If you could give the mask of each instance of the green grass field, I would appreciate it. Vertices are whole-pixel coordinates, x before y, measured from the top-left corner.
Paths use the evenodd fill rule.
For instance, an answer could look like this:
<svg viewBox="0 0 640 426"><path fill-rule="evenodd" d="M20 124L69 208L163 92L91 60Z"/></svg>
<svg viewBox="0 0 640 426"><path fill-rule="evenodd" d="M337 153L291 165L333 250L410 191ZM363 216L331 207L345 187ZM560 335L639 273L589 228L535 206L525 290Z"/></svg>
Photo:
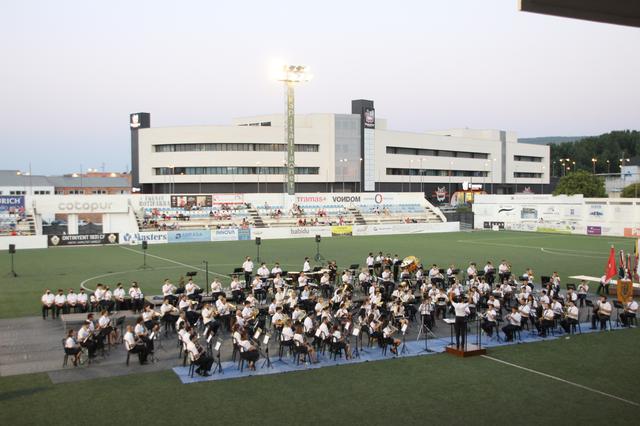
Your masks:
<svg viewBox="0 0 640 426"><path fill-rule="evenodd" d="M71 410L79 423L113 424L143 421L158 424L180 423L201 424L216 419L216 423L263 424L465 424L633 424L640 412L640 408L584 389L483 358L462 359L439 355L325 368L278 375L184 385L169 371L66 384L52 385L45 374L0 378L0 405L3 416L14 424L55 424ZM637 348L640 329L579 336L560 340L492 349L489 356L526 367L633 401L638 401L638 372L640 365Z"/></svg>
<svg viewBox="0 0 640 426"><path fill-rule="evenodd" d="M0 317L6 318L39 314L40 297L45 288L79 288L79 283L90 278L86 285L92 289L99 282L111 285L121 281L127 289L132 280L138 281L146 294L159 294L163 278L168 277L176 282L179 276L194 268L182 266L153 256L157 256L203 269L202 260L208 260L210 271L226 275L242 263L244 256L256 257L256 247L253 241L193 243L149 245L147 262L151 269L138 269L143 263L140 247L105 247L61 248L19 251L14 259L19 278L9 278L9 254L3 254L4 259L0 264ZM512 263L514 272L519 274L532 267L537 276L550 274L557 270L566 284L568 275L582 274L600 276L604 270L610 245L630 251L633 245L632 239L513 232L475 232L416 235L324 238L321 244L321 252L326 259L336 259L340 268L353 263L363 264L368 252L380 250L401 256L416 255L427 265L434 263L445 266L451 263L465 267L472 260L483 266L488 259L498 264L503 257ZM271 266L277 259L287 270L300 270L305 256L315 256L316 245L312 238L287 240L264 240L261 249L261 258ZM201 286L204 281L204 272L199 271L196 280Z"/></svg>
<svg viewBox="0 0 640 426"><path fill-rule="evenodd" d="M173 372L149 373L53 385L46 374L0 377L0 413L13 424L61 423L70 409L79 423L112 424L119 422L148 421L154 424L221 422L225 423L400 424L505 424L558 423L611 424L632 423L640 412L640 407L572 385L483 358L459 359L441 353L433 356L408 358L225 381L182 385ZM44 288L77 288L83 280L92 288L99 282L110 284L138 280L147 294L158 294L164 277L177 281L179 276L208 260L211 273L227 274L248 255L256 256L256 245L251 241L149 246L147 262L151 269L138 269L143 262L140 247L59 248L46 250L19 251L16 257L17 278L8 277L8 254L0 266L0 318L39 315L39 298ZM610 245L630 251L633 243L631 239L508 232L477 232L445 234L330 238L322 240L321 253L342 267L362 262L370 250L418 256L426 264L462 264L509 259L516 274L531 266L538 276L558 271L566 284L568 275L581 274L599 276L604 269ZM640 329L633 329L490 349L490 356L639 403L638 391ZM276 259L289 270L300 270L304 256L314 256L317 245L310 239L262 241L261 258L271 265ZM196 281L203 285L204 273L199 271Z"/></svg>

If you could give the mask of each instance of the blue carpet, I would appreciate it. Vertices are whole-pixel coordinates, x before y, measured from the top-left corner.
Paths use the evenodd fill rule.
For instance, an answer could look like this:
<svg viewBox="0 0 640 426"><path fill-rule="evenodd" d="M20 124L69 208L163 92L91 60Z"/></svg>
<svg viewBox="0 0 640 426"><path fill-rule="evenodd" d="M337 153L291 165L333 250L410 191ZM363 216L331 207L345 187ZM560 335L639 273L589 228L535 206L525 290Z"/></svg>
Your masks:
<svg viewBox="0 0 640 426"><path fill-rule="evenodd" d="M399 355L395 356L387 349L387 355L383 355L380 347L365 348L360 351L360 356L349 360L343 358L333 359L328 352L324 355L318 354L318 364L303 364L297 365L290 355L278 361L277 356L271 359L272 367L263 366L264 359L260 358L256 363L256 371L250 371L245 367L244 371L240 372L237 362L229 361L221 362L223 374L215 373L208 377L203 377L196 374L191 378L189 374L189 367L180 366L172 368L183 384L266 375L308 370L338 365L345 365L396 358L403 358L436 354L444 352L446 347L451 339L442 337L428 340L428 348L434 352L424 352L424 340L417 341L413 340L406 342L406 353L401 353L402 344L399 350ZM522 330L520 338L512 342L499 341L495 335L489 340L486 335L482 337L482 346L488 348L525 343L537 342L562 338L570 338L568 334L558 332L554 335L549 334L546 338L539 337L534 328L533 332ZM582 334L592 333L601 330L590 330L591 323L581 323ZM468 343L476 343L476 335L471 335ZM504 338L502 332L500 337Z"/></svg>

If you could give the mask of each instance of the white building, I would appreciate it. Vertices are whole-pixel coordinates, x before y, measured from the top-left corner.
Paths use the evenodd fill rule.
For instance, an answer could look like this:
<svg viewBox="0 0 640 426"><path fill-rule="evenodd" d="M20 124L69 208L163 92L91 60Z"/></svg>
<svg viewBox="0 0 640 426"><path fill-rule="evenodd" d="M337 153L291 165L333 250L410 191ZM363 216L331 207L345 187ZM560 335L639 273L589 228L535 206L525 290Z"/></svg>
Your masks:
<svg viewBox="0 0 640 426"><path fill-rule="evenodd" d="M460 129L419 133L388 130L386 119L376 119L372 101L357 100L352 102L352 114L321 113L296 116L296 192L418 191L431 195L439 188L452 192L461 188L464 182L480 185L489 193L513 193L528 187L535 193L549 183L549 146L519 143L515 133L499 130L480 130ZM282 192L286 190L284 120L282 114L260 116L235 119L231 126L150 127L150 113L134 113L131 117L133 184L146 193Z"/></svg>

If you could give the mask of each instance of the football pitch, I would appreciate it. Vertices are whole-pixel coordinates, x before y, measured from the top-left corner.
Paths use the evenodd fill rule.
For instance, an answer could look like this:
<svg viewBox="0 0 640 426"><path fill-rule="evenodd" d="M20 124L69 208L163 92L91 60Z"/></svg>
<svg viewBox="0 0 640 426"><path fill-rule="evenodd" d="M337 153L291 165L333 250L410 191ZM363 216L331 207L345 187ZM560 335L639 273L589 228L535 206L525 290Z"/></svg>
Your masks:
<svg viewBox="0 0 640 426"><path fill-rule="evenodd" d="M597 423L618 424L635 422L640 412L638 384L640 377L640 330L634 328L489 349L488 357L461 359L444 354L339 366L290 373L183 385L171 370L59 384L53 384L46 373L0 377L0 409L4 418L14 424L68 423L70 415L81 423L100 424L146 420L155 424L180 423L215 423L410 424L466 424ZM255 261L257 248L253 241L149 245L146 262L149 268L142 269L143 255L140 246L75 248L19 251L14 261L18 278L9 277L9 258L3 253L0 266L0 318L39 316L39 300L44 288L78 288L81 282L91 289L99 282L111 285L121 281L127 289L132 280L139 281L145 294L158 294L165 276L175 282L188 271L198 271L195 282L204 285L205 260L209 262L209 279L218 273L226 287L229 275L249 254ZM353 263L363 264L368 252L396 253L401 257L416 255L426 266L435 263L443 267L452 263L464 269L471 260L482 266L488 259L496 263L507 258L517 275L531 267L538 278L557 270L565 285L569 275L602 275L611 245L631 252L633 244L631 239L514 232L474 232L462 233L328 238L321 240L320 251L325 259L335 259L341 269ZM314 257L317 245L312 239L262 240L259 257L270 266L277 260L289 271L300 270L305 256Z"/></svg>

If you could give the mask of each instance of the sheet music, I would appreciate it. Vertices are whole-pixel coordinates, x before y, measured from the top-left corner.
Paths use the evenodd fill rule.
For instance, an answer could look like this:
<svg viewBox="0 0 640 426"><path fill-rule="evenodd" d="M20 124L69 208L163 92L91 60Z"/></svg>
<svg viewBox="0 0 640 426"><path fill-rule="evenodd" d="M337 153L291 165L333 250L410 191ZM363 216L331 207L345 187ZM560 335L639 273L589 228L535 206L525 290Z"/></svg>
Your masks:
<svg viewBox="0 0 640 426"><path fill-rule="evenodd" d="M217 341L217 342L214 348L217 351L219 351L222 344L222 341Z"/></svg>
<svg viewBox="0 0 640 426"><path fill-rule="evenodd" d="M357 328L357 327L353 329L352 334L353 336L357 337L360 333L360 328Z"/></svg>
<svg viewBox="0 0 640 426"><path fill-rule="evenodd" d="M455 320L453 319L446 318L442 320L444 321L444 322L448 324L454 324L455 322Z"/></svg>

